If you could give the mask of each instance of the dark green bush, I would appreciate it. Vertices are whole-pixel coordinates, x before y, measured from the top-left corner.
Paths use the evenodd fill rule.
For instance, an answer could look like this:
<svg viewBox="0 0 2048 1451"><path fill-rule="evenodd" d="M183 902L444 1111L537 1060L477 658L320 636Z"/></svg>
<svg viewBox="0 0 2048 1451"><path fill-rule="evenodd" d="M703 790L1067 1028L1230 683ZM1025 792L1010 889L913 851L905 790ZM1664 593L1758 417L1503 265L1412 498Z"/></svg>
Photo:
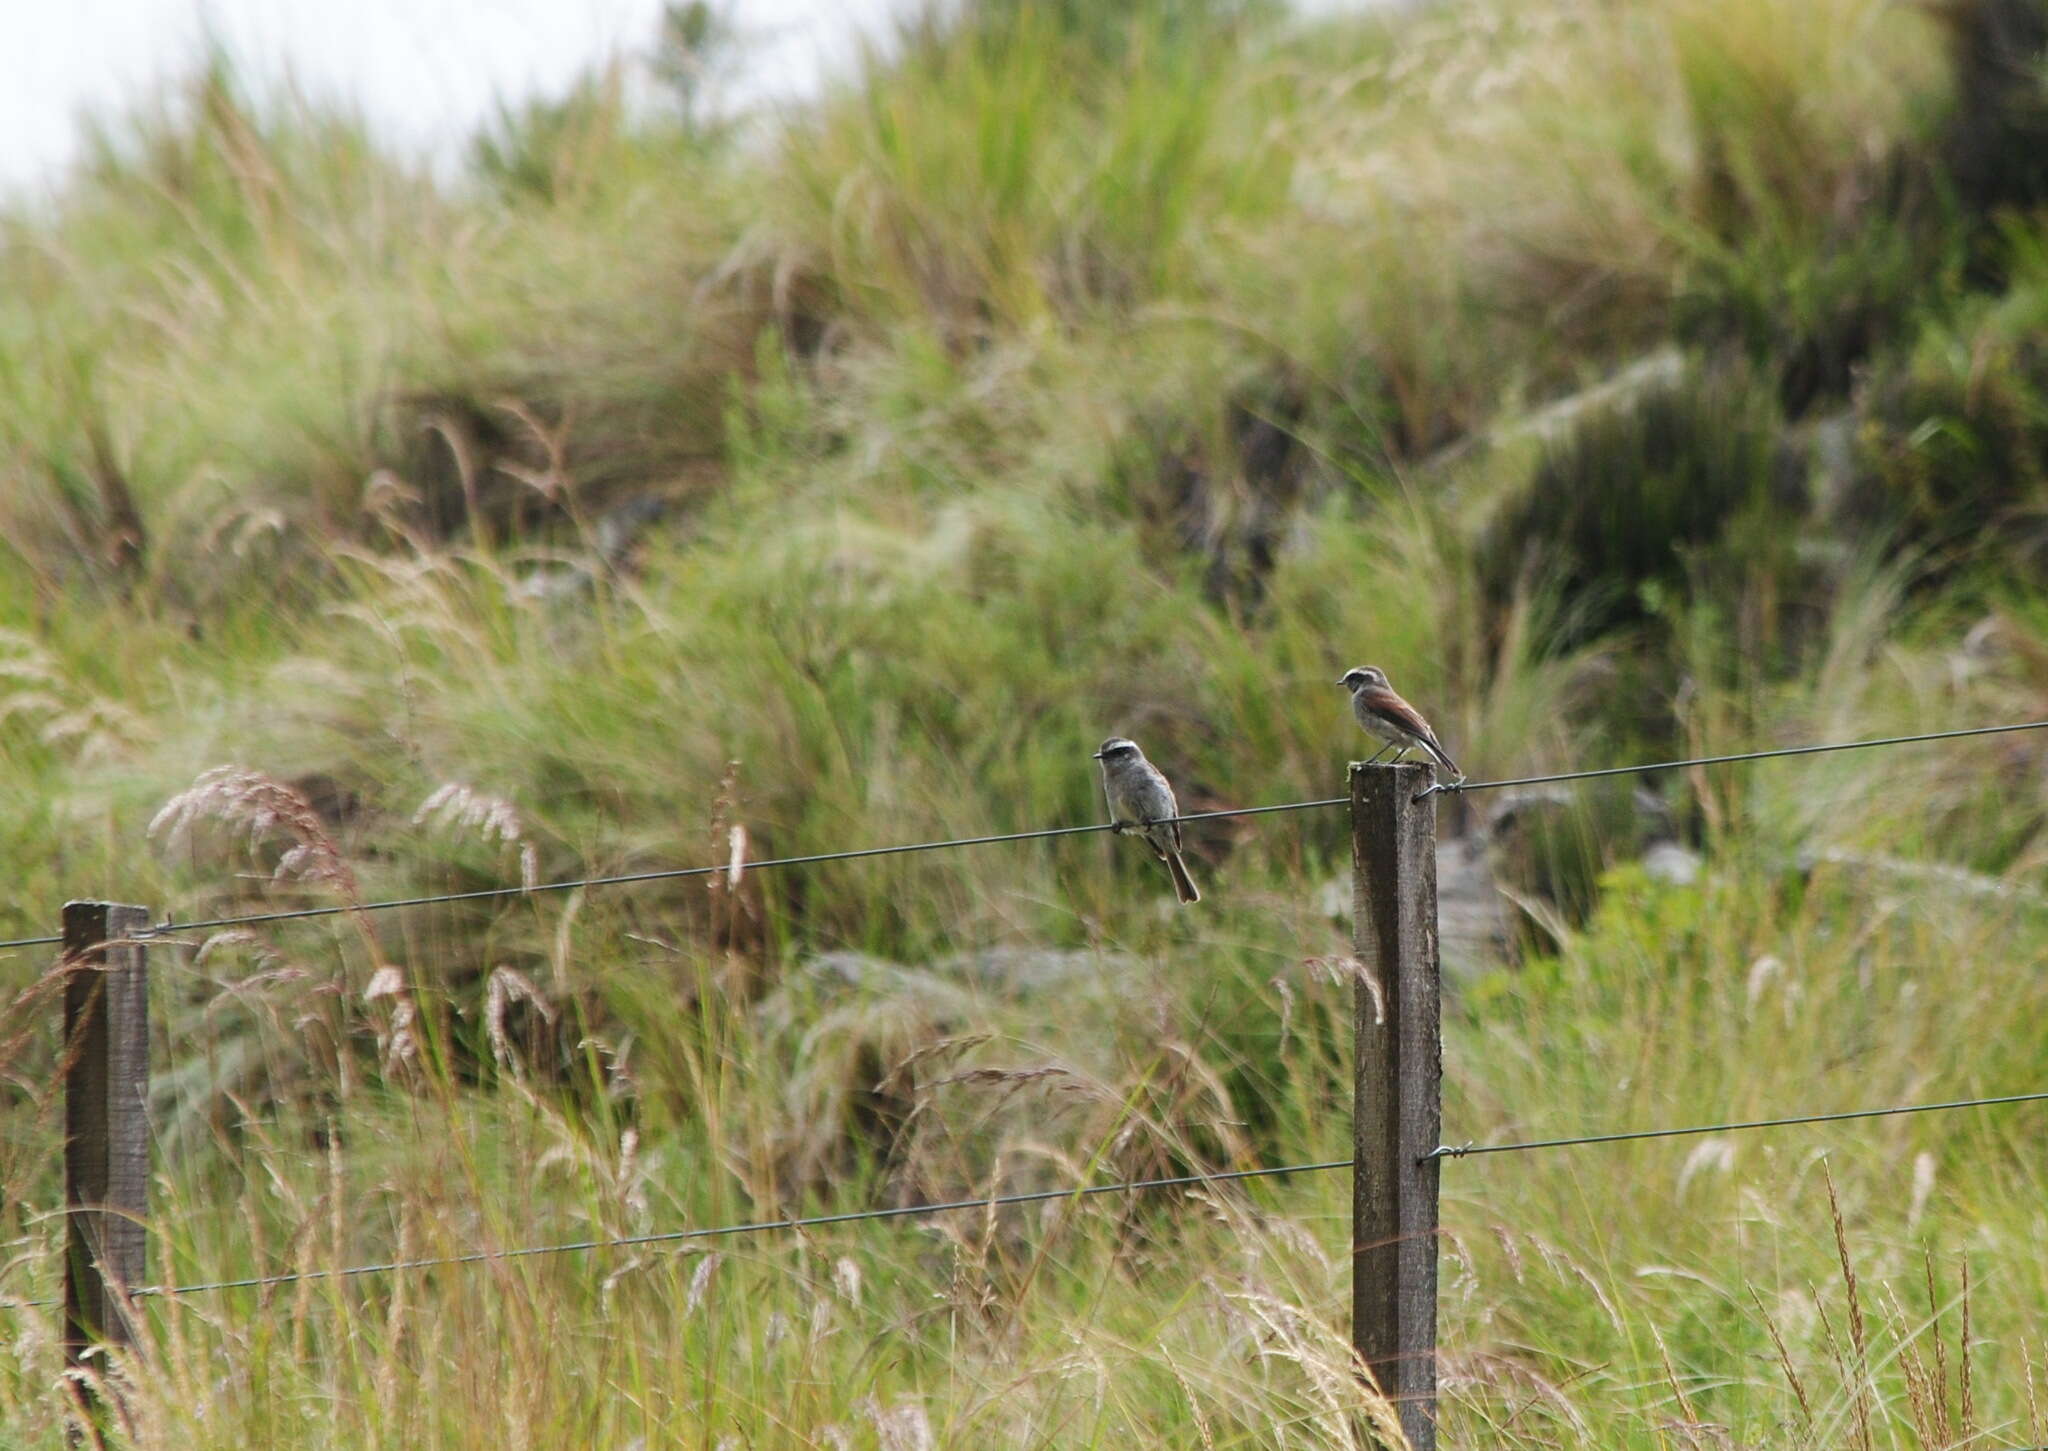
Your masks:
<svg viewBox="0 0 2048 1451"><path fill-rule="evenodd" d="M1740 540L1746 557L1758 533L1746 523L1795 504L1780 444L1781 420L1771 393L1745 372L1697 371L1620 403L1592 410L1546 451L1518 499L1503 509L1480 544L1480 570L1490 599L1505 602L1529 579L1547 580L1565 603L1560 649L1639 623L1689 593L1694 574L1720 548Z"/></svg>

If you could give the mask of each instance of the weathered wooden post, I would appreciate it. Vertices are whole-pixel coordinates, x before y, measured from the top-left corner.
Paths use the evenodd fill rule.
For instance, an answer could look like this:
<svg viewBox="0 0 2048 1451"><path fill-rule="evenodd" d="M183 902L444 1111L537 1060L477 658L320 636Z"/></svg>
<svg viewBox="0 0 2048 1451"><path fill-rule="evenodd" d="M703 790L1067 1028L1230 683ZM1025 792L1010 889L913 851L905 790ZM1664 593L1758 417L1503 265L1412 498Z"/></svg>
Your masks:
<svg viewBox="0 0 2048 1451"><path fill-rule="evenodd" d="M65 1156L67 1251L64 1345L67 1368L82 1366L94 1347L132 1343L129 1294L145 1282L149 1157L147 1118L148 1020L146 949L137 936L150 926L150 913L140 906L74 900L63 908ZM88 1383L80 1381L80 1398L90 1405Z"/></svg>
<svg viewBox="0 0 2048 1451"><path fill-rule="evenodd" d="M1354 765L1351 769L1351 810L1354 859L1354 951L1360 965L1355 1014L1353 1345L1385 1394L1396 1403L1404 1431L1416 1451L1434 1451L1436 1440L1436 1300L1439 1160L1429 1156L1439 1143L1441 1116L1440 990L1436 888L1435 825L1434 767L1424 764Z"/></svg>

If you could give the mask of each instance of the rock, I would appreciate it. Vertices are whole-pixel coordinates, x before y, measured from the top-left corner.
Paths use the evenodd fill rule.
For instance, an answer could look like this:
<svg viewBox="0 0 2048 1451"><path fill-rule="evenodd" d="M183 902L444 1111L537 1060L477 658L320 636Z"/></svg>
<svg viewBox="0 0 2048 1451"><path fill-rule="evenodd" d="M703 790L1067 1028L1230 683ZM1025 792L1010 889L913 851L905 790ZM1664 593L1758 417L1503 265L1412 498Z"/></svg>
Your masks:
<svg viewBox="0 0 2048 1451"><path fill-rule="evenodd" d="M933 960L929 970L945 976L970 981L1004 994L1023 994L1060 987L1075 982L1097 983L1109 979L1128 979L1134 975L1137 963L1127 955L1021 946L995 946Z"/></svg>
<svg viewBox="0 0 2048 1451"><path fill-rule="evenodd" d="M1668 840L1653 843L1642 856L1644 869L1651 879L1668 885L1689 886L1696 882L1702 869L1702 859L1699 854L1677 842Z"/></svg>
<svg viewBox="0 0 2048 1451"><path fill-rule="evenodd" d="M596 548L607 566L618 569L625 566L633 549L647 529L667 516L671 507L670 500L659 494L644 494L625 500L609 509L597 521L594 531Z"/></svg>
<svg viewBox="0 0 2048 1451"><path fill-rule="evenodd" d="M514 588L514 597L542 602L552 602L586 595L592 591L593 581L589 571L574 563L558 563L532 569L520 578Z"/></svg>
<svg viewBox="0 0 2048 1451"><path fill-rule="evenodd" d="M1454 988L1506 963L1510 958L1516 923L1515 906L1498 890L1484 837L1477 833L1440 840L1437 851L1439 951L1443 976ZM1353 882L1348 876L1329 880L1317 890L1317 903L1322 915L1348 930L1353 908Z"/></svg>
<svg viewBox="0 0 2048 1451"><path fill-rule="evenodd" d="M1454 988L1506 963L1515 931L1515 909L1497 887L1484 838L1474 834L1440 842L1437 853L1439 947L1443 976Z"/></svg>

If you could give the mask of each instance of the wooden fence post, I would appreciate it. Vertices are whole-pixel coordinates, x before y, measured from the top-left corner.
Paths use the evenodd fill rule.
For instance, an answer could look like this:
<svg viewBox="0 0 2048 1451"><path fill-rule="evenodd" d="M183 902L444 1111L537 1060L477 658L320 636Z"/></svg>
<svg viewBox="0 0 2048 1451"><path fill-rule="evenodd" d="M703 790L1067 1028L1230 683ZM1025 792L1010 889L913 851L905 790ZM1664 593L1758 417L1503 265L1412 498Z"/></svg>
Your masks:
<svg viewBox="0 0 2048 1451"><path fill-rule="evenodd" d="M132 937L150 927L150 914L145 907L76 900L63 907L64 1003L65 1186L68 1223L64 1345L67 1368L81 1366L94 1347L132 1343L129 1294L145 1282L149 1165L147 1121L148 1019L146 948ZM91 1395L82 1382L78 1392L87 1406Z"/></svg>
<svg viewBox="0 0 2048 1451"><path fill-rule="evenodd" d="M1416 1451L1433 1451L1436 1444L1436 1304L1439 1159L1427 1157L1438 1145L1441 1121L1440 992L1435 849L1436 797L1420 795L1435 779L1434 768L1423 763L1368 767L1352 764L1351 814L1354 857L1354 950L1360 966L1355 1015L1353 1345L1385 1394L1396 1402L1404 1431Z"/></svg>

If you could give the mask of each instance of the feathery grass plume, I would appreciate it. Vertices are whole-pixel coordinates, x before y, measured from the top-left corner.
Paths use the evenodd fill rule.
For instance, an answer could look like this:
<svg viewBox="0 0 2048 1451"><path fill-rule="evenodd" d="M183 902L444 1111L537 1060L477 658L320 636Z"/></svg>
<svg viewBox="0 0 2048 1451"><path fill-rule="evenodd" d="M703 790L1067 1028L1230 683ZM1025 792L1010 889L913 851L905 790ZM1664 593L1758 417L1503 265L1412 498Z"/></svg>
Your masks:
<svg viewBox="0 0 2048 1451"><path fill-rule="evenodd" d="M458 782L447 782L434 789L415 811L411 820L415 826L431 823L442 828L469 830L488 843L494 836L499 842L517 847L522 889L531 892L538 884L538 848L527 835L522 816L513 802L501 796L485 793Z"/></svg>
<svg viewBox="0 0 2048 1451"><path fill-rule="evenodd" d="M55 1123L62 1094L57 1091L85 1048L81 1034L75 1033L59 1042L55 1061L45 1066L32 1051L47 1037L47 1016L63 999L63 988L69 977L69 966L61 960L30 977L0 1011L0 1094L16 1105L16 1119L48 1127ZM32 1176L46 1165L47 1156L36 1143L36 1135L22 1130L0 1145L0 1187L18 1202Z"/></svg>
<svg viewBox="0 0 2048 1451"><path fill-rule="evenodd" d="M314 807L301 792L265 772L225 764L202 773L191 786L169 798L150 821L146 832L172 850L190 846L194 829L200 822L213 821L245 837L245 846L252 854L285 838L270 872L272 881L300 880L328 889L352 907L361 908L362 894L356 878Z"/></svg>
<svg viewBox="0 0 2048 1451"><path fill-rule="evenodd" d="M404 973L396 966L384 963L374 971L361 992L365 1004L379 1005L389 1000L388 1016L379 1028L380 1058L387 1076L416 1062L420 1049L417 1036L418 1008Z"/></svg>
<svg viewBox="0 0 2048 1451"><path fill-rule="evenodd" d="M500 965L492 970L487 982L485 1010L485 1023L493 1057L501 1069L522 1080L526 1071L522 1058L514 1052L507 1024L507 1016L513 1004L519 1002L528 1003L551 1027L557 1018L556 1010L545 995L527 976L508 966Z"/></svg>
<svg viewBox="0 0 2048 1451"><path fill-rule="evenodd" d="M709 814L707 840L711 862L725 868L703 878L709 905L707 929L710 941L727 955L729 965L723 976L728 992L741 997L753 998L768 988L768 973L763 963L772 944L761 883L747 880L746 867L755 842L747 826L740 818L742 792L739 783L742 763L736 759L725 762Z"/></svg>
<svg viewBox="0 0 2048 1451"><path fill-rule="evenodd" d="M172 849L191 846L196 827L210 820L241 836L250 854L276 850L270 881L301 881L323 888L340 898L371 966L362 994L363 1003L378 1008L380 1057L387 1071L418 1065L418 1007L401 969L387 962L366 913L358 878L304 792L264 772L222 765L202 773L189 788L170 797L152 818L147 833ZM338 1022L326 1025L336 1044L334 1066L345 1088L350 1078L348 1054L339 1046L345 1031Z"/></svg>
<svg viewBox="0 0 2048 1451"><path fill-rule="evenodd" d="M1365 988L1373 1004L1375 1025L1385 1023L1386 999L1384 986L1368 965L1358 958L1347 954L1319 956L1302 960L1302 968L1311 980L1334 984L1351 984Z"/></svg>
<svg viewBox="0 0 2048 1451"><path fill-rule="evenodd" d="M82 766L107 766L128 757L155 739L153 724L126 703L92 688L52 651L22 632L0 628L0 729L27 722L38 741Z"/></svg>
<svg viewBox="0 0 2048 1451"><path fill-rule="evenodd" d="M1329 1326L1263 1288L1248 1286L1225 1291L1225 1303L1257 1330L1260 1358L1271 1358L1292 1367L1301 1378L1307 1423L1315 1428L1320 1444L1363 1451L1374 1442L1403 1451L1410 1447L1395 1407L1374 1388L1351 1346Z"/></svg>
<svg viewBox="0 0 2048 1451"><path fill-rule="evenodd" d="M724 1256L718 1251L708 1251L698 1256L690 1278L683 1304L686 1313L696 1314L706 1303L713 1277Z"/></svg>
<svg viewBox="0 0 2048 1451"><path fill-rule="evenodd" d="M865 1405L866 1412L877 1433L879 1451L937 1451L937 1444L926 1410L914 1400L902 1400L886 1406L871 1398Z"/></svg>

